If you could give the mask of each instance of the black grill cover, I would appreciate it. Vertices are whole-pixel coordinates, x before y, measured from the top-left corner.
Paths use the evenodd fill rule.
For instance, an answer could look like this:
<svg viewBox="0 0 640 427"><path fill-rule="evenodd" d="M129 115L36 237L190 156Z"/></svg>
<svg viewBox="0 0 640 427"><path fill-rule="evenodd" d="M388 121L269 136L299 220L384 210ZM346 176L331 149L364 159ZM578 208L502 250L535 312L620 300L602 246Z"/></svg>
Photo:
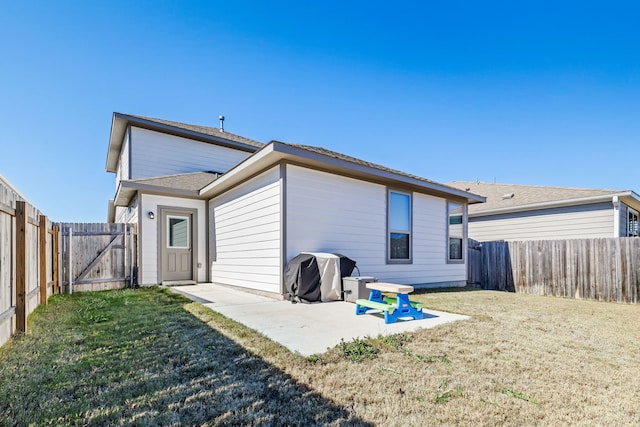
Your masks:
<svg viewBox="0 0 640 427"><path fill-rule="evenodd" d="M334 253L336 254L333 254L339 257L340 257L340 266L341 278L347 277L351 275L356 265L356 261L353 260L341 254Z"/></svg>
<svg viewBox="0 0 640 427"><path fill-rule="evenodd" d="M290 261L285 268L284 273L288 299L294 302L300 300L304 302L315 302L321 300L320 277L318 266L315 256L308 254L299 254Z"/></svg>
<svg viewBox="0 0 640 427"><path fill-rule="evenodd" d="M321 287L321 278L316 257L312 254L302 253L293 258L287 265L284 272L285 284L287 291L287 298L293 302L317 302L322 300ZM339 257L340 263L340 278L346 277L351 275L357 263L346 256L339 254L331 254ZM334 278L324 278L331 281Z"/></svg>

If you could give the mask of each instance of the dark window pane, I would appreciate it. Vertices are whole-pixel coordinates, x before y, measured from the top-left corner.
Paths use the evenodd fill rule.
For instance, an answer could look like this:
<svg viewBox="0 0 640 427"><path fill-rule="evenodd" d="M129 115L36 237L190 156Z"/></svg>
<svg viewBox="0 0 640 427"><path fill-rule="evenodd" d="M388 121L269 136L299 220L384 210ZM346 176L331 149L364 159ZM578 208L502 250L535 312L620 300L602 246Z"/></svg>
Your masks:
<svg viewBox="0 0 640 427"><path fill-rule="evenodd" d="M449 241L449 259L454 260L461 260L463 259L462 252L462 239L458 238L450 238Z"/></svg>
<svg viewBox="0 0 640 427"><path fill-rule="evenodd" d="M461 215L451 215L449 219L449 224L454 225L461 224L463 223Z"/></svg>
<svg viewBox="0 0 640 427"><path fill-rule="evenodd" d="M390 259L396 259L409 260L409 234L395 233L390 233Z"/></svg>

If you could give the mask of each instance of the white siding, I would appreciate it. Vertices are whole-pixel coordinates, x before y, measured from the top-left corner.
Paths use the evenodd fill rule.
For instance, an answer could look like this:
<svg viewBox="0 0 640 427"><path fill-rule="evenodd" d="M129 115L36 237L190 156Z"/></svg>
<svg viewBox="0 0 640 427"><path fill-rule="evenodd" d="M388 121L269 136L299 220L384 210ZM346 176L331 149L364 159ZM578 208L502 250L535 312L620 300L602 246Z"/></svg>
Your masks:
<svg viewBox="0 0 640 427"><path fill-rule="evenodd" d="M127 222L128 212L129 208L120 206L116 206L115 209L115 223L120 223Z"/></svg>
<svg viewBox="0 0 640 427"><path fill-rule="evenodd" d="M132 156L131 163L131 179L137 179L158 176L192 172L203 171L226 172L248 157L250 153L216 145L174 136L139 128L131 127Z"/></svg>
<svg viewBox="0 0 640 427"><path fill-rule="evenodd" d="M466 264L447 264L446 226L447 222L446 200L413 192L413 262L409 264L386 264L387 202L387 187L331 174L288 165L286 180L287 185L286 204L286 262L301 252L331 252L343 254L356 261L362 275L371 275L383 280L401 284L422 284L429 283L462 282L466 281Z"/></svg>
<svg viewBox="0 0 640 427"><path fill-rule="evenodd" d="M116 171L116 181L115 183L117 192L121 180L125 180L129 179L129 137L130 133L127 129L124 139L119 157L118 163Z"/></svg>
<svg viewBox="0 0 640 427"><path fill-rule="evenodd" d="M138 215L138 202L136 197L128 207L115 206L115 223L125 223L136 224Z"/></svg>
<svg viewBox="0 0 640 427"><path fill-rule="evenodd" d="M500 215L471 218L468 226L469 238L480 241L505 240L534 240L557 239L606 238L612 237L614 230L614 211L611 202L594 204Z"/></svg>
<svg viewBox="0 0 640 427"><path fill-rule="evenodd" d="M158 211L158 206L192 209L197 209L197 228L196 232L198 237L197 248L197 261L201 267L197 268L197 282L207 282L206 271L206 256L207 252L206 243L206 205L204 201L143 194L140 197L138 213L140 228L138 233L140 257L139 262L139 284L144 285L158 284L158 222L160 218ZM149 219L147 212L154 211L155 219Z"/></svg>
<svg viewBox="0 0 640 427"><path fill-rule="evenodd" d="M282 268L281 257L281 184L279 167L276 167L237 187L233 190L217 198L211 200L209 207L211 234L211 282L255 289L269 292L280 293Z"/></svg>

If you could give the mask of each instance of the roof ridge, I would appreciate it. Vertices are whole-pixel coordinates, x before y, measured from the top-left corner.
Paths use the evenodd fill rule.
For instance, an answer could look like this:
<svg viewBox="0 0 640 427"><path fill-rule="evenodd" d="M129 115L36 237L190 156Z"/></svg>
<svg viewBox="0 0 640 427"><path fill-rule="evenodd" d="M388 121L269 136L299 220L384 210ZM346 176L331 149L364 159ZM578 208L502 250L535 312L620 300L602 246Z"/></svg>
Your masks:
<svg viewBox="0 0 640 427"><path fill-rule="evenodd" d="M527 184L494 183L493 182L475 181L466 181L456 180L450 182L453 184L467 184L476 185L481 184L495 186L503 186L524 187L528 188L551 189L574 190L594 191L613 192L620 192L631 191L629 190L612 189L602 188L572 187L562 186L533 185Z"/></svg>
<svg viewBox="0 0 640 427"><path fill-rule="evenodd" d="M116 112L115 114L152 122L162 125L173 126L181 129L194 131L209 136L215 136L220 138L232 140L238 140L235 142L243 142L250 145L263 147L265 144L259 141L249 138L215 127L197 124L193 124L164 119L132 114Z"/></svg>

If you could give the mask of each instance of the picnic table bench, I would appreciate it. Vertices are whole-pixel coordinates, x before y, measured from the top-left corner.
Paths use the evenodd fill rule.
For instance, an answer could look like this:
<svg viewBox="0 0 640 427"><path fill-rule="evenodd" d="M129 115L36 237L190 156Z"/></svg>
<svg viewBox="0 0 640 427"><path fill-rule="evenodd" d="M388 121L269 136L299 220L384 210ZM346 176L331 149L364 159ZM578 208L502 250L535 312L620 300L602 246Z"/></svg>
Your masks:
<svg viewBox="0 0 640 427"><path fill-rule="evenodd" d="M408 294L414 291L413 286L407 285L403 285L381 282L370 282L365 285L370 291L369 299L358 299L356 302L356 315L364 314L371 310L380 310L384 312L385 320L385 324L394 323L400 318L405 317L410 317L415 320L423 319L422 304L418 302L409 300ZM395 297L383 296L381 292L395 293Z"/></svg>

